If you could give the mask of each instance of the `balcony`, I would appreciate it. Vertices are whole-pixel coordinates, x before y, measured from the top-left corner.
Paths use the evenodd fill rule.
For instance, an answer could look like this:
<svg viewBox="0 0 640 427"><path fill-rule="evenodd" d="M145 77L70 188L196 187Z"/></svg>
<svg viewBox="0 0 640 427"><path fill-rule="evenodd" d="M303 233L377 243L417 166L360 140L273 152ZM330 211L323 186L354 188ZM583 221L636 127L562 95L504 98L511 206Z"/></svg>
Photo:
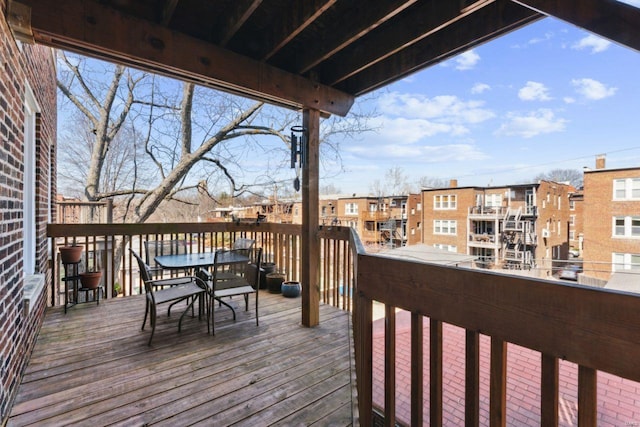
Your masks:
<svg viewBox="0 0 640 427"><path fill-rule="evenodd" d="M494 234L486 233L469 233L468 245L469 247L486 248L496 249L500 248L500 238Z"/></svg>
<svg viewBox="0 0 640 427"><path fill-rule="evenodd" d="M468 218L472 220L494 220L503 219L508 209L509 208L503 207L477 206L473 206L468 208Z"/></svg>
<svg viewBox="0 0 640 427"><path fill-rule="evenodd" d="M216 337L207 335L204 323L191 318L178 335L173 321L159 325L152 349L146 347L146 333L139 330L143 304L136 272L122 248L127 244L139 248L145 238L186 237L194 251L229 245L237 237L252 237L292 280L300 277L300 226L279 224L226 224L49 225L50 238L81 241L88 247L105 241L103 256L107 289L119 278L125 297L107 299L99 305L77 305L65 316L55 300L48 312L9 423L79 421L95 416L122 423L181 422L312 423L339 425L372 425L375 417L382 416L386 424L422 425L426 419L440 426L443 419L454 425L600 425L613 418L640 416L638 409L617 413L611 396L631 393L632 408L640 404L639 365L640 298L634 295L548 281L367 254L349 227L319 228L318 235L321 245L319 270L320 326L300 328L300 306L307 303L304 298L290 300L261 292L261 325L256 328L251 310L235 323L219 315ZM564 370L570 364L576 388L566 390ZM527 360L535 379L527 379L516 368ZM464 362L452 377L453 359ZM449 336L460 345L452 354ZM58 291L54 280L49 297ZM121 273L110 271L119 263ZM521 395L533 396L523 403Z"/></svg>

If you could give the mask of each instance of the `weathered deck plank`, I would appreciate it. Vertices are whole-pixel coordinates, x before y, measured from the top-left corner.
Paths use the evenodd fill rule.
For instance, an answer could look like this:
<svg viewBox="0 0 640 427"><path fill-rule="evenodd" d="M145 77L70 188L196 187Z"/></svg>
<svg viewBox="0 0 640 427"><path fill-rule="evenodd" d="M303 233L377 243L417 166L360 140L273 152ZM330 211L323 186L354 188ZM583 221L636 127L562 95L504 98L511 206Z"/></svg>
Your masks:
<svg viewBox="0 0 640 427"><path fill-rule="evenodd" d="M349 314L329 306L321 306L321 324L314 328L301 327L300 299L289 299L260 291L260 326L255 326L255 312L251 309L245 313L242 298L231 301L238 307L238 319L234 323L227 307L216 307L216 336L207 334L206 321L185 317L181 334L176 331L180 308L168 319L165 311L160 312L152 347L146 345L150 329L140 330L144 308L144 297L139 296L104 301L98 306L91 304L74 306L66 315L58 308L49 310L9 419L9 427L34 424L133 425L255 425L286 424L352 425L352 368Z"/></svg>

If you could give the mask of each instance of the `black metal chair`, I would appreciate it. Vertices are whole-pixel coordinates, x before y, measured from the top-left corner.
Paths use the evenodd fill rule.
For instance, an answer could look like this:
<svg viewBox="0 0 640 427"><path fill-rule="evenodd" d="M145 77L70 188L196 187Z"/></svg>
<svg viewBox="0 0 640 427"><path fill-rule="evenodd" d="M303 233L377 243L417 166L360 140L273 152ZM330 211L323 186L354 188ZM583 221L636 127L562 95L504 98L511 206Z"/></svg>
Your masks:
<svg viewBox="0 0 640 427"><path fill-rule="evenodd" d="M147 262L153 277L156 279L163 277L163 267L156 265L154 258L157 256L167 255L182 254L187 254L187 244L185 239L172 239L170 240L147 240L143 242L145 250L145 254ZM185 270L185 274L189 275L189 272Z"/></svg>
<svg viewBox="0 0 640 427"><path fill-rule="evenodd" d="M214 258L214 265L212 271L209 275L209 307L208 312L211 317L211 331L215 335L215 323L214 302L216 301L232 310L234 322L236 318L235 308L221 299L223 298L237 296L243 296L245 301L245 311L248 311L249 303L249 296L255 294L256 325L259 325L258 305L259 299L259 277L262 253L262 248L253 248L249 250L243 249L237 249L228 251L232 253L236 252L244 256L248 256L248 261L235 265L233 277L227 274L227 271L220 271L224 267L218 263L218 258L227 251L217 251Z"/></svg>
<svg viewBox="0 0 640 427"><path fill-rule="evenodd" d="M136 252L130 249L132 254L137 261L142 279L145 287L146 297L146 303L144 319L141 330L144 330L148 316L152 329L148 344L150 346L154 335L157 315L156 306L165 303L169 303L166 315L171 316L171 308L176 304L183 301L187 302L187 307L182 314L178 323L178 332L180 332L182 321L187 312L191 309L193 316L193 306L196 300L200 300L198 311L199 320L206 308L207 312L207 329L209 333L208 314L209 305L207 301L208 289L207 284L199 278L194 276L185 276L183 277L152 280L151 269Z"/></svg>

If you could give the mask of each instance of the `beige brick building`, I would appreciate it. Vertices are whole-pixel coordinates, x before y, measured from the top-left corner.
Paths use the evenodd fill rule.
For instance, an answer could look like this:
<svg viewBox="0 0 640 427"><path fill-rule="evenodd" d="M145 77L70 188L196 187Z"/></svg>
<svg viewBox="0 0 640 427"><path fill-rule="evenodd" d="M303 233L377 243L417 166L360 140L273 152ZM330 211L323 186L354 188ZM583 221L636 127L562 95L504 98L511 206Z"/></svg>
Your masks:
<svg viewBox="0 0 640 427"><path fill-rule="evenodd" d="M350 226L356 229L364 245L371 249L386 246L402 246L406 244L408 226L408 196L390 196L380 197L370 196L341 198L337 200L337 219L342 226ZM415 230L418 222L415 212L412 217ZM412 200L415 205L414 209L419 207L416 194Z"/></svg>
<svg viewBox="0 0 640 427"><path fill-rule="evenodd" d="M640 274L640 167L620 169L605 169L605 158L601 157L596 160L596 169L584 172L584 247L583 256L585 275L608 280L613 272L635 270Z"/></svg>
<svg viewBox="0 0 640 427"><path fill-rule="evenodd" d="M422 239L425 244L460 253L476 256L478 266L490 268L528 269L535 268L541 277L551 275L554 269L565 262L553 262L568 259L568 226L570 218L569 194L576 191L571 185L542 180L538 183L498 187L456 187L457 182L453 179L449 188L422 190L423 228Z"/></svg>

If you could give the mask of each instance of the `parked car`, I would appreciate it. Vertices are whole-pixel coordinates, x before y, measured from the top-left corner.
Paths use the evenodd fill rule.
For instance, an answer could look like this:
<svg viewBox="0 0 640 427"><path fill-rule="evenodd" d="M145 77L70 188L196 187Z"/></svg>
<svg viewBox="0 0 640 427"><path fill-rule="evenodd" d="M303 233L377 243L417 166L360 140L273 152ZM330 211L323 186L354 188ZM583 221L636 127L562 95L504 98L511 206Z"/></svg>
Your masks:
<svg viewBox="0 0 640 427"><path fill-rule="evenodd" d="M578 273L581 273L583 271L582 267L583 266L571 264L573 265L567 265L563 268L560 270L559 277L561 279L577 281L578 279Z"/></svg>
<svg viewBox="0 0 640 427"><path fill-rule="evenodd" d="M569 255L572 257L576 258L580 256L580 251L578 249L574 248L570 248L569 251Z"/></svg>

